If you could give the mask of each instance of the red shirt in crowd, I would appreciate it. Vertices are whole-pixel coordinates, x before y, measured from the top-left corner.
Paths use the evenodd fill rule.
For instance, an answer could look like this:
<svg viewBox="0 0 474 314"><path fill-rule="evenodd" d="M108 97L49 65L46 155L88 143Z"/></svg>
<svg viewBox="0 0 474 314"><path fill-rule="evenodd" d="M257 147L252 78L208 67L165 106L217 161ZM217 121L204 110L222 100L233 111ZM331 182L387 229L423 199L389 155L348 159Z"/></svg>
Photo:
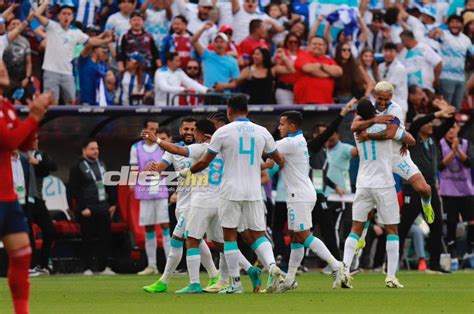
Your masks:
<svg viewBox="0 0 474 314"><path fill-rule="evenodd" d="M8 99L2 98L0 101L0 183L0 202L12 202L18 199L14 188L11 161L12 152L18 149L23 151L32 150L35 138L35 133L38 127L38 123L34 118L30 117L26 118L23 122L20 122L16 115L15 110Z"/></svg>
<svg viewBox="0 0 474 314"><path fill-rule="evenodd" d="M297 74L295 73L291 73L293 74L282 74L278 75L277 80L277 81L282 83L288 85L294 86L295 83L297 78ZM285 53L286 56L294 63L296 60L294 56L286 49L284 49ZM277 55L275 58L275 64L278 65L284 65L284 63Z"/></svg>
<svg viewBox="0 0 474 314"><path fill-rule="evenodd" d="M264 39L257 40L251 36L249 36L241 42L239 46L239 50L245 61L249 61L251 58L252 53L253 55L254 50L260 47L264 48L269 49L269 47L267 43Z"/></svg>
<svg viewBox="0 0 474 314"><path fill-rule="evenodd" d="M333 93L334 95L335 80L332 78L323 78L311 76L303 72L302 68L305 64L312 63L317 63L331 65L336 65L336 62L329 57L324 55L317 57L307 51L300 51L294 64L296 70L297 78L294 87L295 104L329 104L334 103Z"/></svg>

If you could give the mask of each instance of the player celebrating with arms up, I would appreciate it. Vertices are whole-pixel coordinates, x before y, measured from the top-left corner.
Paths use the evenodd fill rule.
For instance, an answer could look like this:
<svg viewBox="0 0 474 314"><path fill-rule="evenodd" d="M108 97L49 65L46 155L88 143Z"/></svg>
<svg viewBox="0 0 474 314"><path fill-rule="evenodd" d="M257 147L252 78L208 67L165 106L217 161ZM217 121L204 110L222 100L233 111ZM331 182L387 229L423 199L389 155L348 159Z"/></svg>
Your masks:
<svg viewBox="0 0 474 314"><path fill-rule="evenodd" d="M399 258L399 248L398 225L400 221L400 213L395 184L392 172L393 149L392 140L364 141L357 138L357 147L359 151L360 161L356 185L357 189L353 206L353 222L351 232L345 242L343 261L345 265L351 265L358 242L369 213L376 206L378 214L386 229L387 235L386 249L387 253L387 276L385 280L386 287L393 288L403 288L395 276ZM361 99L357 107L357 114L365 121L372 119L375 115L375 108L368 99ZM415 139L399 127L395 139L407 145L415 145ZM384 124L374 124L365 131L370 134L386 131L388 127ZM346 276L343 278L342 287L352 289L351 278L347 270Z"/></svg>
<svg viewBox="0 0 474 314"><path fill-rule="evenodd" d="M295 278L296 272L304 256L304 247L309 248L323 260L327 262L333 270L334 279L333 288L336 288L340 284L345 273L345 269L343 263L336 260L321 240L313 236L310 230L312 226L312 212L316 202L316 193L314 186L309 177L310 166L309 163L309 155L306 141L301 130L303 120L301 113L294 111L288 111L281 114L278 128L283 139L276 142L277 150L282 154L285 159L285 166L280 170L287 190L288 228L291 232L291 249L288 272L284 281L281 281L275 292L284 292L291 289L295 289L297 285Z"/></svg>

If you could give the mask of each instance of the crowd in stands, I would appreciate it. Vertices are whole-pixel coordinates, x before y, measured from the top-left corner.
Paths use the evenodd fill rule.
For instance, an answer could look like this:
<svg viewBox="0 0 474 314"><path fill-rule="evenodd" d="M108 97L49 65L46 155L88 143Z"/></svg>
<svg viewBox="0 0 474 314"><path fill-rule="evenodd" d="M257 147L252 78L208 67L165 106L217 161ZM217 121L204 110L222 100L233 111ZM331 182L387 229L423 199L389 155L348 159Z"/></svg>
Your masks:
<svg viewBox="0 0 474 314"><path fill-rule="evenodd" d="M0 22L0 52L10 77L10 86L2 93L17 104L23 103L40 89L53 91L55 99L59 104L116 105L128 106L137 105L171 106L226 103L215 94L241 92L248 95L250 104L322 104L345 103L352 97L371 96L375 82L388 80L397 88L394 99L408 112L422 112L435 95L440 95L458 109L472 105L474 89L473 63L474 17L474 1L401 1L375 1L361 0L357 7L353 1L340 1L340 5L326 5L324 1L204 0L112 0L53 0L40 3L26 1L8 6L7 2L0 3L3 13ZM411 91L424 93L422 103L411 103Z"/></svg>

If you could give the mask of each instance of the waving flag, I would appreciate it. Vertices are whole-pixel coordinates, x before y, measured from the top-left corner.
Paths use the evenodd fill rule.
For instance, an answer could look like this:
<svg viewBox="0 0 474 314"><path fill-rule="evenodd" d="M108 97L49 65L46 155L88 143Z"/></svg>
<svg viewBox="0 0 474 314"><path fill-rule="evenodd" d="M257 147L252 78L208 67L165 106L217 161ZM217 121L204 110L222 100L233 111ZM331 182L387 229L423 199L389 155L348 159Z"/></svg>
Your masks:
<svg viewBox="0 0 474 314"><path fill-rule="evenodd" d="M344 30L344 35L352 35L359 27L357 20L357 16L358 12L354 9L350 8L346 5L342 5L339 9L329 14L326 19L331 25L339 28Z"/></svg>

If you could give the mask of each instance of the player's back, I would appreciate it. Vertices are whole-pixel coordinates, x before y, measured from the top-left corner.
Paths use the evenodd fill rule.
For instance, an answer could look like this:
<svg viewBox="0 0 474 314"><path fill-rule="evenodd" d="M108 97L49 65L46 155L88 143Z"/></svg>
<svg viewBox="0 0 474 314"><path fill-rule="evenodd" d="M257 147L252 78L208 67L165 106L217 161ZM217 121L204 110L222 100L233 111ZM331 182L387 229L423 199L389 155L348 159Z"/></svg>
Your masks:
<svg viewBox="0 0 474 314"><path fill-rule="evenodd" d="M234 201L255 201L262 200L261 187L261 170L260 168L262 155L264 151L268 153L275 151L275 143L270 133L263 127L251 122L247 119L238 119L233 122L222 127L216 131L212 138L209 150L215 153L220 153L224 161L224 168L221 197Z"/></svg>
<svg viewBox="0 0 474 314"><path fill-rule="evenodd" d="M309 155L307 147L307 143L301 131L296 134L289 136L281 140L277 141L276 145L278 150L283 156L285 159L285 165L281 170L281 172L285 185L287 191L288 199L292 198L296 201L306 201L308 202L316 200L316 195L314 187L309 177L309 172L310 168L309 161Z"/></svg>
<svg viewBox="0 0 474 314"><path fill-rule="evenodd" d="M392 186L395 184L393 177L392 170L393 147L392 140L375 141L374 139L362 142L356 141L357 148L359 152L360 160L356 186L359 188L384 188ZM377 133L386 129L386 125L380 124L374 124L366 130L369 133Z"/></svg>

